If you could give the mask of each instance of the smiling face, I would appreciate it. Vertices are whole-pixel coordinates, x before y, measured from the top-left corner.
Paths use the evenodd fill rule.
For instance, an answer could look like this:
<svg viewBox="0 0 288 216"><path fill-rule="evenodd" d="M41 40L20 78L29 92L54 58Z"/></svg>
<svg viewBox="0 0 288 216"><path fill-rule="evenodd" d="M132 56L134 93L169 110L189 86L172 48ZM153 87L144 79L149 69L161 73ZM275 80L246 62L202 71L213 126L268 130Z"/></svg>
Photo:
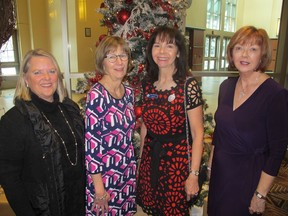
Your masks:
<svg viewBox="0 0 288 216"><path fill-rule="evenodd" d="M32 92L44 100L51 102L53 101L53 95L57 89L58 79L58 74L57 67L54 65L52 60L47 57L38 56L36 57L32 57L29 62L29 68L26 74L25 75L25 82Z"/></svg>
<svg viewBox="0 0 288 216"><path fill-rule="evenodd" d="M123 47L118 46L117 49L113 50L112 50L105 56L107 56L106 59L105 57L103 62L104 76L109 76L111 80L122 80L126 76L128 67L128 61L129 59L127 53L121 48Z"/></svg>
<svg viewBox="0 0 288 216"><path fill-rule="evenodd" d="M233 60L235 67L241 72L251 72L256 71L261 61L261 48L259 45L251 43L246 43L244 44L236 44L234 47L232 52Z"/></svg>
<svg viewBox="0 0 288 216"><path fill-rule="evenodd" d="M154 44L153 43L152 52L152 57L154 61L158 66L160 70L164 68L170 68L174 70L175 68L175 60L178 54L178 48L175 43L176 42L171 42L166 39L167 40L163 39L161 41L161 38L157 36L157 37Z"/></svg>

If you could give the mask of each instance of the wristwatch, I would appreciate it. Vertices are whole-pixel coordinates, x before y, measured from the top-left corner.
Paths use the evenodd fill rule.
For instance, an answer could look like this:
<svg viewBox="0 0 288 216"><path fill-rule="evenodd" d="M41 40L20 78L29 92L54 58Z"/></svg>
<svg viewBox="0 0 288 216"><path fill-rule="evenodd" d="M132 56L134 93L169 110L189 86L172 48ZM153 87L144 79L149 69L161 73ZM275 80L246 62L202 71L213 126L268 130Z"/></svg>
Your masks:
<svg viewBox="0 0 288 216"><path fill-rule="evenodd" d="M190 174L191 173L196 176L199 176L199 171L198 170L194 171L195 170L190 170Z"/></svg>
<svg viewBox="0 0 288 216"><path fill-rule="evenodd" d="M259 191L255 191L255 194L257 198L261 199L266 200L266 197L258 192Z"/></svg>

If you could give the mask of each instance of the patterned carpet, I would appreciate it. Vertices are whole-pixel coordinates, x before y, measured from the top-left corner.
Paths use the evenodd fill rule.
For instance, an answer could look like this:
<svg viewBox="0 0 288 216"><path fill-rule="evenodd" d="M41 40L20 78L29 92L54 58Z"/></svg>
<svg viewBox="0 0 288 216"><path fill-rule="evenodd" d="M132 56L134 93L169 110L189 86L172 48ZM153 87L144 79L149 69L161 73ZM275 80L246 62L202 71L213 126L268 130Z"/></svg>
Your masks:
<svg viewBox="0 0 288 216"><path fill-rule="evenodd" d="M267 197L267 201L265 214L262 215L265 216L287 216L288 214L288 159L287 159L283 161L278 175L274 182L274 183Z"/></svg>

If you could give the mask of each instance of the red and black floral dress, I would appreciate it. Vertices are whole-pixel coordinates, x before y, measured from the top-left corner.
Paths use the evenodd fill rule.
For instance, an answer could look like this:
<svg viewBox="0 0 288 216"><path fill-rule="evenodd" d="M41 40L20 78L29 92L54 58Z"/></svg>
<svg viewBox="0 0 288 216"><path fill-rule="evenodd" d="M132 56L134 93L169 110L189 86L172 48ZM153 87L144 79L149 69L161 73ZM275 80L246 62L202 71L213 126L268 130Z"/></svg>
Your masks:
<svg viewBox="0 0 288 216"><path fill-rule="evenodd" d="M186 200L185 185L185 181L188 176L188 163L185 122L184 95L184 83L177 82L177 86L173 87L169 90L161 91L156 90L154 84L147 82L143 84L142 105L142 117L147 129L147 133L144 144L138 178L137 193L137 202L142 208L144 212L150 215L165 216L172 216L189 215L189 204ZM195 78L191 77L186 80L186 94L187 110L192 109L203 104L201 92L198 83Z"/></svg>

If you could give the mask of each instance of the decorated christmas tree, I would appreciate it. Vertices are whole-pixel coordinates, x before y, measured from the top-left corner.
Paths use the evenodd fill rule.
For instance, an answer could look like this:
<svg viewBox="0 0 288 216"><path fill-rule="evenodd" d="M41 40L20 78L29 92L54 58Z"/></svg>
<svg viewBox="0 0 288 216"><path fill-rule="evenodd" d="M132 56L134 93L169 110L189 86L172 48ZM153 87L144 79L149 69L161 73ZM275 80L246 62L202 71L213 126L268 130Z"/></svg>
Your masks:
<svg viewBox="0 0 288 216"><path fill-rule="evenodd" d="M172 27L183 29L183 17L184 11L191 5L191 0L176 0L172 1L164 0L104 0L101 4L97 12L103 14L103 19L99 21L101 25L107 27L109 35L116 35L121 37L128 41L131 51L134 68L129 73L127 77L127 83L134 88L134 92L136 97L136 105L139 98L140 90L139 92L140 83L145 73L145 52L146 46L151 34L157 26L165 25L174 26ZM79 79L76 91L83 94L87 89L101 78L95 74L96 72L85 74L85 79L83 80ZM100 41L107 35L100 35L99 40ZM85 99L80 102L81 106L85 104ZM97 47L98 42L96 42Z"/></svg>
<svg viewBox="0 0 288 216"><path fill-rule="evenodd" d="M190 5L192 1L186 0L176 0L172 1L164 0L104 0L97 11L98 12L104 15L101 21L100 19L100 24L108 28L108 35L116 35L125 39L129 44L131 51L132 59L134 67L128 74L126 82L129 86L133 87L136 101L135 110L137 121L137 129L138 129L141 123L141 110L138 104L140 97L140 91L141 81L145 74L145 52L147 44L151 34L157 26L168 25L176 28L183 29L183 16L184 12ZM102 77L96 71L84 74L85 79L78 79L76 90L79 93L85 93L95 83ZM140 138L138 130L136 130L134 135L134 139L136 155L138 155ZM79 102L84 110L86 98L84 97ZM106 35L100 35L99 39L96 43L96 47L98 44Z"/></svg>
<svg viewBox="0 0 288 216"><path fill-rule="evenodd" d="M138 104L140 97L140 90L141 82L145 74L145 56L146 46L151 34L157 26L168 25L181 30L182 32L184 29L185 11L191 4L191 0L104 0L97 11L104 15L101 21L100 19L100 24L107 27L108 31L108 35L116 35L125 39L129 44L131 51L134 68L129 73L126 81L129 86L133 87L136 101L135 108L135 114L137 119L136 128L133 139L134 139L134 148L137 156L139 155L140 143L140 139L139 128L141 124L141 110ZM214 127L212 115L211 113L205 113L204 120L205 135L204 146L204 154L203 156L204 162L208 160L210 149L211 136ZM76 90L79 93L86 93L92 85L96 83L102 77L95 71L84 74L85 79L78 79ZM201 191L200 199L196 203L197 206L202 206L205 198L208 192L207 185L204 185L205 188ZM85 109L85 96L79 102L83 109ZM101 35L96 43L96 45L107 35ZM207 109L208 105L204 104L204 111Z"/></svg>

